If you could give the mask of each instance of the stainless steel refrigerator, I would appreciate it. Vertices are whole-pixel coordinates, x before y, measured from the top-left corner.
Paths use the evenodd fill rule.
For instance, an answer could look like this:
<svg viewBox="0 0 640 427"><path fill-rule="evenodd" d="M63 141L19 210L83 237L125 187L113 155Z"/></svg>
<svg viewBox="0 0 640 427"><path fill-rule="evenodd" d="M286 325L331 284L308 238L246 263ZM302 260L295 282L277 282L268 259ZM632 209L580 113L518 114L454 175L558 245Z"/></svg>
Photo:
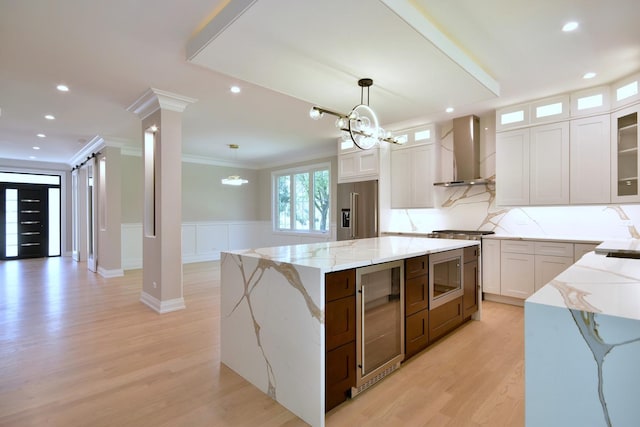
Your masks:
<svg viewBox="0 0 640 427"><path fill-rule="evenodd" d="M346 240L376 237L378 236L378 181L376 180L358 182L337 184L337 202L338 206L337 213L338 222L337 233L337 240Z"/></svg>

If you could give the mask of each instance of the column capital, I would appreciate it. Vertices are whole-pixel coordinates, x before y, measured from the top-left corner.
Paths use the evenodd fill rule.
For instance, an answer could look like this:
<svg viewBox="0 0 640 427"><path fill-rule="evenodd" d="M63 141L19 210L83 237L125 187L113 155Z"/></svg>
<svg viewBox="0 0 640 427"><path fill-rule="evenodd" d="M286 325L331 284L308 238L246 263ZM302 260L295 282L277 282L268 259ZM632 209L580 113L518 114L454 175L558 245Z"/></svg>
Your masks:
<svg viewBox="0 0 640 427"><path fill-rule="evenodd" d="M188 105L197 102L197 99L153 88L150 88L128 107L127 110L137 115L142 120L144 119L159 109L163 109L182 113Z"/></svg>

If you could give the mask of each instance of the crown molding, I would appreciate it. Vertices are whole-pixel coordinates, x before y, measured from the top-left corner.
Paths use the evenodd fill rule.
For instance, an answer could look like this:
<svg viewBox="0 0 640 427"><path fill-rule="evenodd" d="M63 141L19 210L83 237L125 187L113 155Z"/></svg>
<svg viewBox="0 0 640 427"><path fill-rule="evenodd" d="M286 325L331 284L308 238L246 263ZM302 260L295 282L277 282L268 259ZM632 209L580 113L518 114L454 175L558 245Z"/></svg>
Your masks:
<svg viewBox="0 0 640 427"><path fill-rule="evenodd" d="M182 113L188 105L197 102L197 99L184 96L166 91L153 88L149 88L135 101L126 110L133 113L143 120L159 109L163 109Z"/></svg>
<svg viewBox="0 0 640 427"><path fill-rule="evenodd" d="M68 165L73 168L74 166L78 165L91 156L91 154L96 152L106 146L104 139L98 135L96 135L79 151L68 161Z"/></svg>

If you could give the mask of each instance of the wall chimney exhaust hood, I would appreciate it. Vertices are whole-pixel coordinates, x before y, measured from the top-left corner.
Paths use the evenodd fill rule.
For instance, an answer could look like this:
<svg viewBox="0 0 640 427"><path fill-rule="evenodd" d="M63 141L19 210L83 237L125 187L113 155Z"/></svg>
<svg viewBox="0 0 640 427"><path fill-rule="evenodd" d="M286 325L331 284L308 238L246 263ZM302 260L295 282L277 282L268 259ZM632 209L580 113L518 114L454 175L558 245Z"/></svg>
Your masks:
<svg viewBox="0 0 640 427"><path fill-rule="evenodd" d="M491 180L480 178L480 152L479 148L480 132L479 118L474 115L470 115L453 119L453 129L454 179L451 181L440 182L434 183L434 186L440 186L449 187L454 186L477 185L492 183Z"/></svg>

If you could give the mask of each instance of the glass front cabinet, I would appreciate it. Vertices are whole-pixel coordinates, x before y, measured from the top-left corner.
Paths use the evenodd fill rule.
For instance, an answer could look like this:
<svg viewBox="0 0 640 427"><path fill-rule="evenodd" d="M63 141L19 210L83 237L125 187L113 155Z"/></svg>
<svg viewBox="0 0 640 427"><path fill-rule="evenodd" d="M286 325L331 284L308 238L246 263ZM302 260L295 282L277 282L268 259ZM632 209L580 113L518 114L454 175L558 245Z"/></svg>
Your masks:
<svg viewBox="0 0 640 427"><path fill-rule="evenodd" d="M612 148L612 202L640 202L640 195L638 187L638 178L640 175L640 159L638 153L638 149L640 145L638 130L638 118L640 110L640 105L635 105L611 114Z"/></svg>

